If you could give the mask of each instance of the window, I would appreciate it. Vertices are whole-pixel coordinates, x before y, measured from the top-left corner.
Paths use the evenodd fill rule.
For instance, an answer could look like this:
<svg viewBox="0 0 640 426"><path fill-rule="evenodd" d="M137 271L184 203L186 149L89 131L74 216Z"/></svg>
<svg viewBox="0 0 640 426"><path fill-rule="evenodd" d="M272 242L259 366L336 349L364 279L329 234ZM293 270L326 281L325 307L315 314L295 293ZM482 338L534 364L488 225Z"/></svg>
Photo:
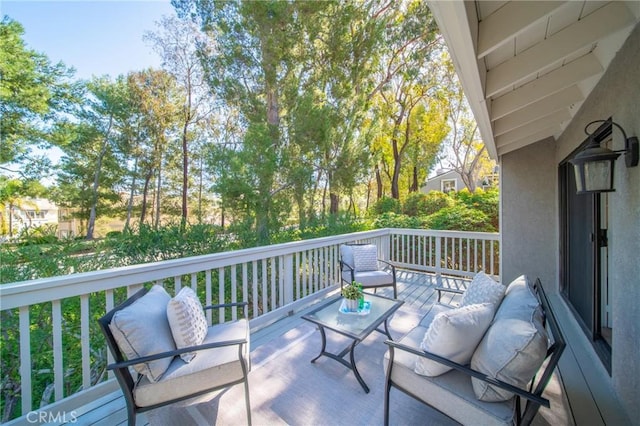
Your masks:
<svg viewBox="0 0 640 426"><path fill-rule="evenodd" d="M451 191L456 191L457 189L457 180L455 179L443 179L441 182L441 191L445 193L447 193Z"/></svg>
<svg viewBox="0 0 640 426"><path fill-rule="evenodd" d="M28 217L32 219L45 219L48 212L47 210L38 210L40 211L32 210L26 210L25 212Z"/></svg>

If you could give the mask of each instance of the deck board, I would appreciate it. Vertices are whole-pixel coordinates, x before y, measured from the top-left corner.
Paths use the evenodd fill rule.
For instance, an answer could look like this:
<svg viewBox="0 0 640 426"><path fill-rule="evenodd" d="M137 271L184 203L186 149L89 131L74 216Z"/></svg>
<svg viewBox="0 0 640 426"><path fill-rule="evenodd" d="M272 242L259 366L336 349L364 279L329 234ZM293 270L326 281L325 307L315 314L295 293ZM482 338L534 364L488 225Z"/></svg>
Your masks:
<svg viewBox="0 0 640 426"><path fill-rule="evenodd" d="M282 346L281 352L297 345L297 341L314 338L315 327L300 317L316 306L310 306L295 314L282 319L251 334L251 348L252 368L263 368L269 361L278 355L278 349ZM440 281L433 275L413 271L399 270L397 275L398 279L398 298L405 301L403 308L410 312L426 312L437 300L437 293L435 289L439 284L443 286L464 289L467 284L466 280L443 277ZM126 425L126 411L124 399L118 395L119 391L95 400L78 410L82 414L77 423L89 425ZM345 386L353 386L354 381L349 372L337 363L323 361L322 368L337 374L346 382ZM209 418L186 408L184 412L185 424L201 424L193 418ZM549 415L553 418L573 418L570 412L554 417L554 413L549 413L545 416L537 416L543 421L536 421L535 424L549 424L543 420ZM419 422L423 415L421 404L415 401L415 411L412 418ZM148 425L147 413L138 415L137 425ZM377 294L389 297L393 295L392 288L378 289ZM442 302L459 301L459 296L446 295ZM363 345L377 345L385 339L374 340L363 342ZM279 401L275 396L272 404L288 406L288 401ZM555 404L561 410L568 410L568 404ZM244 422L244 413L240 412L237 417L240 422ZM316 384L321 387L332 386L331 382ZM382 402L372 401L373 407L378 408ZM330 297L337 297L340 288L336 289ZM414 409L412 404L409 412ZM562 389L561 383L557 388Z"/></svg>

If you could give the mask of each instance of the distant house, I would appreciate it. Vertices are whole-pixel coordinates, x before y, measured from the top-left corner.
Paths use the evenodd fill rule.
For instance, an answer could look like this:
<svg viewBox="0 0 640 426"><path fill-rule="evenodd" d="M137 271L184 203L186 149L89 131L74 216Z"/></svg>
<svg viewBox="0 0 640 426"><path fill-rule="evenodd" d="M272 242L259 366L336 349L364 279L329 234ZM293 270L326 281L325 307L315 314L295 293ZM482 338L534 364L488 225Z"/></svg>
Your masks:
<svg viewBox="0 0 640 426"><path fill-rule="evenodd" d="M54 203L46 199L36 198L22 201L20 207L5 205L5 217L10 218L9 223L11 227L11 234L15 236L19 234L23 230L27 228L35 228L47 225L52 225L56 227L56 233L58 237L67 237L77 235L78 227L77 220L71 216L69 209L61 208Z"/></svg>
<svg viewBox="0 0 640 426"><path fill-rule="evenodd" d="M440 191L446 193L453 191L459 191L467 187L459 173L453 170L447 171L439 170L435 176L428 178L425 184L421 188L421 192L428 193L431 191ZM476 183L476 188L481 188L485 189L489 187L497 186L498 182L498 168L496 167L492 173L481 177Z"/></svg>

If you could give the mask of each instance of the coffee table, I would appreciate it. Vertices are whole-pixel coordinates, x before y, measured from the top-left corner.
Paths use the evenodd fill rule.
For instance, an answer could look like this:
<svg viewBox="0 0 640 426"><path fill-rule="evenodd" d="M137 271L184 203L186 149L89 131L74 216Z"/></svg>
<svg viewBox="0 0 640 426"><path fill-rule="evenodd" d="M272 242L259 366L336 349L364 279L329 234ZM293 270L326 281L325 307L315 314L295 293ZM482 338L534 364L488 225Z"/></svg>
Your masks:
<svg viewBox="0 0 640 426"><path fill-rule="evenodd" d="M328 302L307 314L301 317L317 325L322 338L322 347L319 355L310 361L313 363L323 355L339 362L353 371L358 381L367 394L370 390L357 370L354 353L354 348L374 330L386 334L387 338L392 339L388 329L388 320L400 307L405 302L371 294L365 292L365 301L370 302L370 311L365 316L357 313L343 313L339 311L343 297ZM352 343L336 354L326 351L326 337L325 328L353 339ZM350 361L343 359L348 352ZM384 330L377 328L384 323Z"/></svg>

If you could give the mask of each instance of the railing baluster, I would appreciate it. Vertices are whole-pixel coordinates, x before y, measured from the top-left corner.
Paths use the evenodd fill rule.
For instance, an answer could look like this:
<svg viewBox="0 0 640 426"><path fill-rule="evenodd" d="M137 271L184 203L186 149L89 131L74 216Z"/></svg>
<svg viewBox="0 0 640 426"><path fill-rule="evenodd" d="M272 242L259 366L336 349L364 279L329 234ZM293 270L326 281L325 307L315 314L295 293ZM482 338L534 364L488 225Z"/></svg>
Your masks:
<svg viewBox="0 0 640 426"><path fill-rule="evenodd" d="M89 294L80 295L80 302L81 342L82 372L82 377L83 389L87 389L91 387L90 341L90 330L89 323L90 319L89 304Z"/></svg>
<svg viewBox="0 0 640 426"><path fill-rule="evenodd" d="M242 264L242 293L243 297L242 301L244 302L248 302L249 300L249 294L248 269L248 265L245 261ZM248 313L248 306L246 306L245 305L243 314L246 316Z"/></svg>
<svg viewBox="0 0 640 426"><path fill-rule="evenodd" d="M231 302L236 304L237 300L237 264L232 264L231 267ZM231 307L232 316L232 320L237 320L237 307Z"/></svg>
<svg viewBox="0 0 640 426"><path fill-rule="evenodd" d="M53 337L54 387L55 402L63 398L63 386L64 382L63 361L62 330L62 324L61 301L58 299L52 301L52 327Z"/></svg>
<svg viewBox="0 0 640 426"><path fill-rule="evenodd" d="M197 273L192 273L191 276L191 287L193 291L197 294Z"/></svg>
<svg viewBox="0 0 640 426"><path fill-rule="evenodd" d="M211 269L207 269L205 272L205 306L209 306L213 304L212 287L212 276ZM206 309L206 315L208 324L212 324L212 310Z"/></svg>
<svg viewBox="0 0 640 426"><path fill-rule="evenodd" d="M218 283L219 287L218 292L218 304L225 304L225 267L220 267L222 268L218 268ZM219 313L219 323L223 323L225 316L225 309L218 309Z"/></svg>
<svg viewBox="0 0 640 426"><path fill-rule="evenodd" d="M262 277L262 314L269 312L268 305L268 289L267 285L268 281L267 266L267 259L263 258L261 263L262 269L261 267Z"/></svg>
<svg viewBox="0 0 640 426"><path fill-rule="evenodd" d="M258 303L259 299L258 286L258 265L257 261L252 261L252 290L253 312L253 318L259 316L259 312Z"/></svg>
<svg viewBox="0 0 640 426"><path fill-rule="evenodd" d="M30 321L29 306L21 306L19 310L20 346L20 367L19 367L21 379L21 392L22 414L25 415L32 410L32 390L31 367Z"/></svg>

